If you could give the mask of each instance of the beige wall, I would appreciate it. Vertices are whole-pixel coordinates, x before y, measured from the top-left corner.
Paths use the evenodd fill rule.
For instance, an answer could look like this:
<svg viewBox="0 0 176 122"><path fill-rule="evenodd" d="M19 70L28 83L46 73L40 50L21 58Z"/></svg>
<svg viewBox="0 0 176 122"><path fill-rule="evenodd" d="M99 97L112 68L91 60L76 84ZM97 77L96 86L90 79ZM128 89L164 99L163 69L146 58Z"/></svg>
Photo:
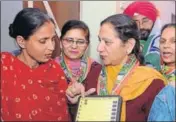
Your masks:
<svg viewBox="0 0 176 122"><path fill-rule="evenodd" d="M176 2L174 1L152 1L157 7L159 9L162 22L164 24L171 22L171 14L173 13L175 16L175 4Z"/></svg>
<svg viewBox="0 0 176 122"><path fill-rule="evenodd" d="M99 56L97 51L96 50L98 43L98 37L97 37L99 29L100 23L100 22L108 16L109 16L116 13L121 13L122 11L120 8L122 1L80 1L80 19L86 22L88 25L90 29L91 33L91 40L89 54L91 57L100 62ZM9 23L11 23L14 17L18 11L22 9L22 1L18 1L12 2L14 1L5 1L1 2L1 31L1 50L6 50L10 51L15 49L16 47L14 41L8 35L8 29ZM175 15L175 1L152 1L157 7L160 10L161 14L161 18L163 22L163 24L166 23L171 22L171 13L174 13ZM126 7L128 3L133 2L131 1L127 1L127 3L123 6Z"/></svg>

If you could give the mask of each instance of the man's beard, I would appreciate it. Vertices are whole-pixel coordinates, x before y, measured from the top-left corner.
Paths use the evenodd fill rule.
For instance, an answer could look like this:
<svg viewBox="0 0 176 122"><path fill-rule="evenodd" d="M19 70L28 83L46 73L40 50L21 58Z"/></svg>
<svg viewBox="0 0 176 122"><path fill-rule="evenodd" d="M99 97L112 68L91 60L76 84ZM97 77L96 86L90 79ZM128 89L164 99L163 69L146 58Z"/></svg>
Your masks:
<svg viewBox="0 0 176 122"><path fill-rule="evenodd" d="M140 29L140 39L143 40L147 41L148 37L150 33L150 30L148 29Z"/></svg>

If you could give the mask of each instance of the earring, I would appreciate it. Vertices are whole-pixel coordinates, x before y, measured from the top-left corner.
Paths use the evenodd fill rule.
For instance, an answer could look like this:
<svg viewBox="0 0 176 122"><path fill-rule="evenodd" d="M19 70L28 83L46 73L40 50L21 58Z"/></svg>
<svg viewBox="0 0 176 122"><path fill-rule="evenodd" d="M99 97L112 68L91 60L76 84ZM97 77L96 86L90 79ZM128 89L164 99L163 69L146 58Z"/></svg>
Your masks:
<svg viewBox="0 0 176 122"><path fill-rule="evenodd" d="M23 49L26 47L22 44L19 44L19 46Z"/></svg>
<svg viewBox="0 0 176 122"><path fill-rule="evenodd" d="M24 49L24 45L20 44L19 43L19 47L23 49Z"/></svg>
<svg viewBox="0 0 176 122"><path fill-rule="evenodd" d="M128 50L126 52L128 55L132 52Z"/></svg>

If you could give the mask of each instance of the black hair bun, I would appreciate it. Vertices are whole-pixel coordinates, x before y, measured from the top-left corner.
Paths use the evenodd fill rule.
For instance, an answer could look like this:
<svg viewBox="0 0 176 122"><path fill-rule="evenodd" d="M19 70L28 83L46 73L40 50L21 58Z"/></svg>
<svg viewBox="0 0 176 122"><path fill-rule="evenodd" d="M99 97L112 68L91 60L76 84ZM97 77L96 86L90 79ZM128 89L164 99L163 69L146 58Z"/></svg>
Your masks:
<svg viewBox="0 0 176 122"><path fill-rule="evenodd" d="M14 35L14 31L13 24L10 24L9 27L9 35L14 38L16 38L15 33Z"/></svg>

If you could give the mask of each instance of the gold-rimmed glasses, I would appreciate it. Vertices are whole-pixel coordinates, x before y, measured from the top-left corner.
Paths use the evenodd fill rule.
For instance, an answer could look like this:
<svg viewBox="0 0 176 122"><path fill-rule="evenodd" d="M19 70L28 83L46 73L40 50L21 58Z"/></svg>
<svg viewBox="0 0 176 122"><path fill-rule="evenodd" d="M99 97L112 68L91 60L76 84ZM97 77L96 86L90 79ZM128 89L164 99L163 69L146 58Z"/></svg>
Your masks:
<svg viewBox="0 0 176 122"><path fill-rule="evenodd" d="M89 41L83 40L85 39L80 39L68 38L64 38L62 39L63 43L63 44L71 46L72 45L75 43L77 46L82 47L86 46L88 42Z"/></svg>

